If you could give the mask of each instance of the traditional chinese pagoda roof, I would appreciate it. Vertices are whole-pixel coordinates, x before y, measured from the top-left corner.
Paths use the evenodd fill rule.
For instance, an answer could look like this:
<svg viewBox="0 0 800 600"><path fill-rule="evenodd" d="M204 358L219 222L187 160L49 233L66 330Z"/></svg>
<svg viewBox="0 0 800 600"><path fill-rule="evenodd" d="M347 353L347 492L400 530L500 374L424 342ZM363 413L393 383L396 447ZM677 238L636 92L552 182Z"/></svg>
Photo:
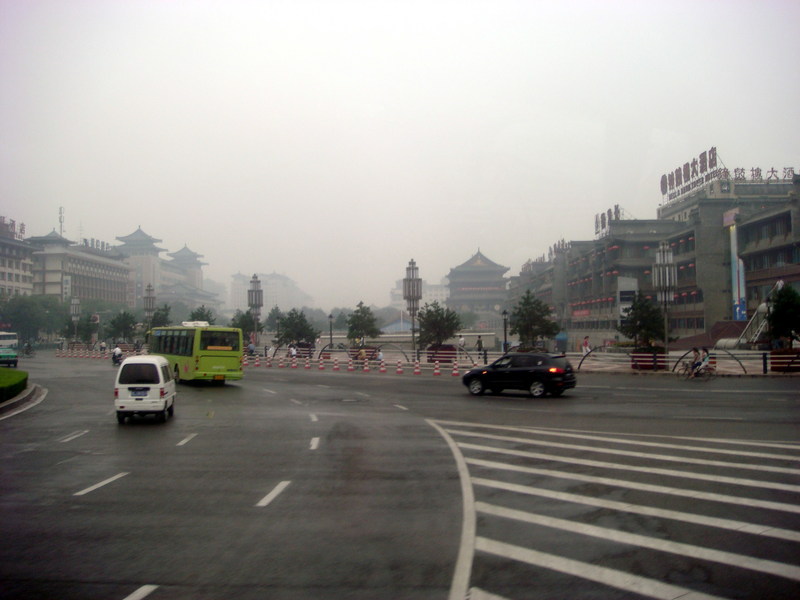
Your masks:
<svg viewBox="0 0 800 600"><path fill-rule="evenodd" d="M126 236L119 236L115 238L124 243L117 248L123 252L129 254L158 254L166 249L158 247L155 244L162 241L147 234L139 226L136 231Z"/></svg>
<svg viewBox="0 0 800 600"><path fill-rule="evenodd" d="M198 260L203 256L191 250L185 245L182 249L176 252L168 253L175 263L188 266L200 266L209 264Z"/></svg>
<svg viewBox="0 0 800 600"><path fill-rule="evenodd" d="M464 274L468 272L472 273L479 272L494 272L497 274L502 274L508 271L509 267L502 266L492 261L482 254L480 248L471 258L459 266L452 268L450 272L451 276L455 273Z"/></svg>
<svg viewBox="0 0 800 600"><path fill-rule="evenodd" d="M58 244L69 245L74 243L59 234L54 229L50 233L44 236L34 236L26 239L26 241L30 243L39 245Z"/></svg>

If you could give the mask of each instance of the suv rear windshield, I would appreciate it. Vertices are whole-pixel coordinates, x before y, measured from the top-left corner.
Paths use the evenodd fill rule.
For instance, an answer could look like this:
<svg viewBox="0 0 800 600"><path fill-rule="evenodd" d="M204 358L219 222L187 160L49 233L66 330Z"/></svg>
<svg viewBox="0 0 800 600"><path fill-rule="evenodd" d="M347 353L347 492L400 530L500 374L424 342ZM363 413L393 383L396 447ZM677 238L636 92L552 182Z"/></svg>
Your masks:
<svg viewBox="0 0 800 600"><path fill-rule="evenodd" d="M160 382L157 365L152 364L129 364L122 365L118 383L127 385L134 384L159 384Z"/></svg>
<svg viewBox="0 0 800 600"><path fill-rule="evenodd" d="M549 362L557 368L566 369L569 364L567 358L563 356L559 356L555 357L550 357Z"/></svg>

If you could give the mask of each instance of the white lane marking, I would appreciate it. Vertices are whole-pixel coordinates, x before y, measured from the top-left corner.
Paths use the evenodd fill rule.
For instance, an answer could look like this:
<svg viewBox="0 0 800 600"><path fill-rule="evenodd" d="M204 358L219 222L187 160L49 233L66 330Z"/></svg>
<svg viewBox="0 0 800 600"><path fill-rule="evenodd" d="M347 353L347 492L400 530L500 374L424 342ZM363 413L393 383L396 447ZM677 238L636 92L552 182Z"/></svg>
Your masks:
<svg viewBox="0 0 800 600"><path fill-rule="evenodd" d="M742 440L731 440L723 438L704 438L667 436L644 434L624 434L604 432L591 432L578 429L554 429L547 427L520 427L509 425L494 425L469 423L462 421L438 421L443 425L458 425L470 427L479 427L483 429L495 429L503 431L516 431L522 433L534 433L538 435L546 435L558 437L564 437L637 446L644 446L654 448L674 448L680 450L689 450L714 454L731 454L735 456L750 456L758 458L774 458L782 460L796 460L796 456L789 454L769 454L761 452L745 452L739 448L728 450L711 446L688 446L684 444L666 444L662 442L649 442L642 438L665 438L671 440L690 440L696 442L701 442L719 444L731 444L771 448L786 448L792 450L798 450L798 444L783 445L772 442L749 442Z"/></svg>
<svg viewBox="0 0 800 600"><path fill-rule="evenodd" d="M535 446L542 446L572 450L582 450L597 454L606 454L669 462L731 468L795 475L800 475L800 469L796 469L744 463L718 461L677 456L620 450L602 447L567 444L544 440L536 440L528 438L513 437L461 430L448 429L448 432L455 436L474 437L498 441L505 441ZM789 460L793 457L782 457ZM799 487L796 491L800 491Z"/></svg>
<svg viewBox="0 0 800 600"><path fill-rule="evenodd" d="M318 418L316 414L312 413L309 416L311 422L318 422Z"/></svg>
<svg viewBox="0 0 800 600"><path fill-rule="evenodd" d="M547 498L617 511L675 520L723 529L796 542L800 542L800 532L786 529L776 528L758 524L697 514L609 500L569 493L480 478L473 478L472 483L476 485L528 495Z"/></svg>
<svg viewBox="0 0 800 600"><path fill-rule="evenodd" d="M405 411L409 410L408 408L402 405L398 404L394 404L395 407L401 410L405 410Z"/></svg>
<svg viewBox="0 0 800 600"><path fill-rule="evenodd" d="M199 434L196 433L192 433L182 440L175 445L178 446L182 446L186 444L191 440Z"/></svg>
<svg viewBox="0 0 800 600"><path fill-rule="evenodd" d="M331 387L331 386L323 384L317 384L317 387L323 388L327 389Z"/></svg>
<svg viewBox="0 0 800 600"><path fill-rule="evenodd" d="M792 492L800 492L800 486L758 480L700 474L683 471L650 467L639 467L617 463L561 457L549 454L520 451L463 443L458 443L460 448L527 458L540 459L550 461L565 462L570 464L609 469L660 475L673 477L738 485L766 489L782 490Z"/></svg>
<svg viewBox="0 0 800 600"><path fill-rule="evenodd" d="M359 396L370 398L370 394L361 392L356 392L355 394Z"/></svg>
<svg viewBox="0 0 800 600"><path fill-rule="evenodd" d="M73 494L75 496L81 496L89 493L112 482L125 476L129 474L128 472L122 472L114 476L96 484Z"/></svg>
<svg viewBox="0 0 800 600"><path fill-rule="evenodd" d="M271 503L278 495L287 488L291 481L282 481L268 494L255 505L257 507L264 507Z"/></svg>
<svg viewBox="0 0 800 600"><path fill-rule="evenodd" d="M497 506L482 502L478 502L475 509L480 513L546 527L615 542L712 562L800 581L800 567L792 565L745 555L651 537L573 521Z"/></svg>
<svg viewBox="0 0 800 600"><path fill-rule="evenodd" d="M449 434L433 420L425 420L428 424L438 431L447 443L455 459L459 476L462 498L462 530L456 564L448 598L450 600L462 600L467 597L467 593L473 560L476 537L476 523L477 519L473 487L470 481L468 469L463 454Z"/></svg>
<svg viewBox="0 0 800 600"><path fill-rule="evenodd" d="M159 587L156 585L144 585L131 594L122 600L140 600L144 598L157 589Z"/></svg>
<svg viewBox="0 0 800 600"><path fill-rule="evenodd" d="M467 464L494 469L525 473L598 484L695 499L700 500L725 503L743 506L800 514L800 506L792 504L758 500L750 498L671 487L659 485L647 484L624 480L573 473L562 471L526 467L493 461L472 459L466 459Z"/></svg>
<svg viewBox="0 0 800 600"><path fill-rule="evenodd" d="M57 440L61 443L65 443L73 440L84 435L90 431L88 430L84 430L80 431L77 431L70 434L59 440Z"/></svg>
<svg viewBox="0 0 800 600"><path fill-rule="evenodd" d="M262 388L263 391L270 394L277 394L277 392L273 390L266 388Z"/></svg>
<svg viewBox="0 0 800 600"><path fill-rule="evenodd" d="M476 541L476 550L559 572L596 582L640 595L663 600L674 600L678 598L690 598L694 600L719 600L719 597L704 594L677 586L646 578L626 572L598 566L554 555L478 537Z"/></svg>
<svg viewBox="0 0 800 600"><path fill-rule="evenodd" d="M314 450L318 449L319 445L320 438L318 437L313 437L310 442L309 449Z"/></svg>
<svg viewBox="0 0 800 600"><path fill-rule="evenodd" d="M4 415L0 417L0 421L14 416L18 414L36 406L42 402L45 398L48 392L48 390L44 388L41 388L42 393L38 399L33 402L25 404L19 408L11 411Z"/></svg>
<svg viewBox="0 0 800 600"><path fill-rule="evenodd" d="M298 405L302 405L302 402L298 400L294 399L291 399L290 401L295 404Z"/></svg>

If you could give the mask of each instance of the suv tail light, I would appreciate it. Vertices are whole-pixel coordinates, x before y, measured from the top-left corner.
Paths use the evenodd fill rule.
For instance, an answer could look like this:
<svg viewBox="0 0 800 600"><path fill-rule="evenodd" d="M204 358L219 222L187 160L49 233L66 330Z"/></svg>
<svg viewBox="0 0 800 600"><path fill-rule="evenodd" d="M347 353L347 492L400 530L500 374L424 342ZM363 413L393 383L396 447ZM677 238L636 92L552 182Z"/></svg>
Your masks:
<svg viewBox="0 0 800 600"><path fill-rule="evenodd" d="M160 390L160 398L164 398L166 394L166 392L165 388L161 387Z"/></svg>
<svg viewBox="0 0 800 600"><path fill-rule="evenodd" d="M563 369L556 367L550 367L549 370L550 373L558 374L562 374L565 372L564 369Z"/></svg>

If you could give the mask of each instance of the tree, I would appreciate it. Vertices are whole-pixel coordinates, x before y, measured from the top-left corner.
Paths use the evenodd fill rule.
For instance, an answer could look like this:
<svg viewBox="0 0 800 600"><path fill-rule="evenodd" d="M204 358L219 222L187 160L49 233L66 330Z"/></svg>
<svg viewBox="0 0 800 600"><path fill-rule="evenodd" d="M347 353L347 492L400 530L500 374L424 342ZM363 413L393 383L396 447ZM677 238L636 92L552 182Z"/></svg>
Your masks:
<svg viewBox="0 0 800 600"><path fill-rule="evenodd" d="M320 330L314 329L307 319L304 313L295 309L291 309L288 313L279 320L278 334L276 337L276 343L280 346L295 342L305 342L313 344L320 334Z"/></svg>
<svg viewBox="0 0 800 600"><path fill-rule="evenodd" d="M203 305L194 309L191 312L188 320L193 321L204 321L209 323L209 325L214 325L216 320L213 311Z"/></svg>
<svg viewBox="0 0 800 600"><path fill-rule="evenodd" d="M116 339L128 340L133 338L136 325L136 320L134 315L126 311L122 311L110 319L107 329L110 336Z"/></svg>
<svg viewBox="0 0 800 600"><path fill-rule="evenodd" d="M419 328L419 347L425 347L431 345L441 345L446 340L454 336L457 331L461 329L461 321L459 315L454 311L448 308L442 308L436 300L431 304L426 303L419 311L417 317Z"/></svg>
<svg viewBox="0 0 800 600"><path fill-rule="evenodd" d="M551 319L551 309L546 303L539 299L534 297L530 290L527 290L518 303L513 309L509 318L510 331L511 335L518 335L523 346L534 347L540 338L552 338L559 332L560 326Z"/></svg>
<svg viewBox="0 0 800 600"><path fill-rule="evenodd" d="M229 326L241 329L247 338L247 334L249 334L257 330L259 332L263 331L263 326L260 322L256 324L253 317L253 313L249 310L245 312L241 310L237 309L234 314L230 322Z"/></svg>
<svg viewBox="0 0 800 600"><path fill-rule="evenodd" d="M767 317L770 329L772 339L776 340L784 337L789 338L795 337L800 334L800 293L789 285L784 285L771 296L771 306Z"/></svg>
<svg viewBox="0 0 800 600"><path fill-rule="evenodd" d="M359 302L355 311L351 313L347 318L347 325L348 329L347 338L352 341L359 340L364 340L368 338L376 338L381 335L381 331L377 324L376 319L370 307L365 306L363 302Z"/></svg>
<svg viewBox="0 0 800 600"><path fill-rule="evenodd" d="M165 303L162 307L157 308L154 312L151 322L151 327L160 327L167 326L171 325L171 320L170 315L171 307Z"/></svg>
<svg viewBox="0 0 800 600"><path fill-rule="evenodd" d="M664 327L662 310L658 306L646 298L641 292L637 292L630 307L624 310L625 316L621 323L616 329L627 338L634 340L636 345L640 347L649 346L652 340L664 340Z"/></svg>
<svg viewBox="0 0 800 600"><path fill-rule="evenodd" d="M283 317L283 313L282 313L276 304L270 311L265 320L264 327L269 331L277 331L280 319Z"/></svg>
<svg viewBox="0 0 800 600"><path fill-rule="evenodd" d="M0 310L0 320L9 323L11 330L16 332L21 340L34 340L38 338L40 332L51 333L59 331L69 315L65 304L54 296L14 296L5 303Z"/></svg>

